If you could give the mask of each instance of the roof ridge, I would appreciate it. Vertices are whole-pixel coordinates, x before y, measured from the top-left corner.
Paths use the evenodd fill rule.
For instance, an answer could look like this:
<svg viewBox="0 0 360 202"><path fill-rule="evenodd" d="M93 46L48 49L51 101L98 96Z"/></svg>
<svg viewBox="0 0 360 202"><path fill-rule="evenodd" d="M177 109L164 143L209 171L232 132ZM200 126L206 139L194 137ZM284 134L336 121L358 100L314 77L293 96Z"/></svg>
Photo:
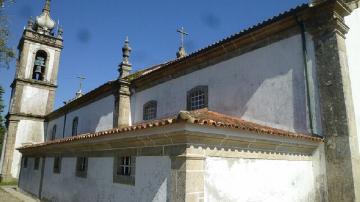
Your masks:
<svg viewBox="0 0 360 202"><path fill-rule="evenodd" d="M253 25L246 28L242 30L224 38L212 43L211 44L199 49L194 51L187 55L183 57L177 58L168 62L163 64L160 69L164 68L173 64L174 63L184 61L189 58L193 57L203 52L216 46L236 38L242 35L257 29L268 24L273 22L279 19L287 16L290 15L295 12L298 12L304 9L309 8L309 4L307 3L303 3L287 10L279 13L280 14L271 17ZM135 80L141 78L141 77L147 75L145 74L133 79ZM157 70L152 71L153 72Z"/></svg>

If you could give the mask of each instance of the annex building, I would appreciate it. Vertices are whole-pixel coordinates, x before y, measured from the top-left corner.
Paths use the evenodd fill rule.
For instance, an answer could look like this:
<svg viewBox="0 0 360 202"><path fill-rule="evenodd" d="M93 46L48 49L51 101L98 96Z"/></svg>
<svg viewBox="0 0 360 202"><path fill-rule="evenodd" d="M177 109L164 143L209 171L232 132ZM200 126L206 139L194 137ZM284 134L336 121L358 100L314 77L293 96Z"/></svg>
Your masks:
<svg viewBox="0 0 360 202"><path fill-rule="evenodd" d="M360 202L360 72L360 4L358 0L320 0L301 5L190 54L186 54L184 47L180 47L176 59L132 73L130 41L126 40L122 49L123 58L112 80L85 94L79 93L76 98L53 111L60 57L63 46L63 32L61 28L55 32L55 23L50 16L50 0L46 0L41 15L34 20L30 19L19 43L19 56L12 88L10 108L7 118L7 131L1 164L2 180L18 179L20 189L44 201L183 201L192 202L205 201L276 202Z"/></svg>

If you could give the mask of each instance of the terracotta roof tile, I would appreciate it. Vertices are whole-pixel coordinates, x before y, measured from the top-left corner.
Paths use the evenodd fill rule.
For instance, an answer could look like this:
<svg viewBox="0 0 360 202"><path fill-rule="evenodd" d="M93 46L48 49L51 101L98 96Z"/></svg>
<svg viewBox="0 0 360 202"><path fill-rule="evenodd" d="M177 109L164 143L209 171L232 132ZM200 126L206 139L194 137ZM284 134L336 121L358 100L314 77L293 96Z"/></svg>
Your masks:
<svg viewBox="0 0 360 202"><path fill-rule="evenodd" d="M262 135L269 135L292 138L305 140L307 141L320 142L324 140L321 137L309 134L296 133L270 127L251 122L235 117L207 110L208 109L200 109L202 110L188 111L180 111L177 116L172 117L164 119L150 121L137 124L132 126L107 130L94 133L87 133L80 135L36 144L26 145L22 147L18 148L19 150L31 148L35 148L50 145L67 143L85 139L89 139L111 135L120 135L125 132L141 130L148 128L153 128L160 127L176 123L185 122L198 125L215 127L224 128L232 128L256 133Z"/></svg>
<svg viewBox="0 0 360 202"><path fill-rule="evenodd" d="M227 42L234 40L244 35L259 29L277 21L292 15L301 11L305 9L309 8L309 4L305 3L304 3L279 14L261 22L255 25L251 26L247 28L220 40L209 45L205 47L193 52L186 56L185 57L177 58L161 65L157 66L158 68L154 69L153 70L146 73L138 75L137 77L133 78L133 80L136 80L146 76L147 75L158 70L170 67L175 63L185 61L197 55L201 54L206 51L215 47L221 46Z"/></svg>

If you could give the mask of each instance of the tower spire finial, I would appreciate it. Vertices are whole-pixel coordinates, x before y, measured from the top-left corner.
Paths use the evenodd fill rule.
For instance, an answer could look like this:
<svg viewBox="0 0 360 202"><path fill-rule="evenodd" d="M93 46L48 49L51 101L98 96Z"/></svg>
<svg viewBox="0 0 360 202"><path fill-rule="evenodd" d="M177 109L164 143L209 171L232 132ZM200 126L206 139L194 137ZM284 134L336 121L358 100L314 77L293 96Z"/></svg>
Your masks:
<svg viewBox="0 0 360 202"><path fill-rule="evenodd" d="M45 4L43 10L43 12L47 12L50 13L50 8L51 0L45 0Z"/></svg>
<svg viewBox="0 0 360 202"><path fill-rule="evenodd" d="M52 31L55 26L55 21L51 19L50 14L50 6L51 0L45 0L45 4L41 14L40 16L36 17L35 26L35 31L36 31L42 34L51 35L52 33Z"/></svg>
<svg viewBox="0 0 360 202"><path fill-rule="evenodd" d="M180 28L182 29L177 29L177 32L179 32L181 37L181 43L178 51L176 55L177 55L177 58L180 58L186 56L186 53L184 45L184 38L186 35L190 35L186 32L185 31L183 27Z"/></svg>
<svg viewBox="0 0 360 202"><path fill-rule="evenodd" d="M123 56L121 64L120 63L119 68L118 70L120 74L120 78L123 78L129 75L132 68L130 67L132 66L130 62L129 61L130 54L132 50L130 46L129 45L129 40L127 35L124 42L124 46L122 48L122 56Z"/></svg>
<svg viewBox="0 0 360 202"><path fill-rule="evenodd" d="M129 45L129 40L127 35L126 38L124 42L124 45L122 49L123 55L123 59L122 63L125 64L130 64L129 61L129 59L131 51L131 47Z"/></svg>

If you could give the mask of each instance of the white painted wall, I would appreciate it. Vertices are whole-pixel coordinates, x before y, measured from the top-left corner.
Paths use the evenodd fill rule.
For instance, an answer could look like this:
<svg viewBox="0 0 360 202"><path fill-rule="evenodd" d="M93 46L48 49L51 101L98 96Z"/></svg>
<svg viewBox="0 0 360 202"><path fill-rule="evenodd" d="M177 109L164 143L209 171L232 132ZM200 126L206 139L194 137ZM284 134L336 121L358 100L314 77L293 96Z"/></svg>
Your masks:
<svg viewBox="0 0 360 202"><path fill-rule="evenodd" d="M96 132L113 128L113 116L114 104L115 100L113 94L103 98L82 107L73 111L68 112L66 116L66 123L64 137L68 137L72 135L72 122L75 117L79 117L78 128L78 134L86 133L91 132ZM56 124L57 126L56 139L63 138L64 119L65 117L64 115L52 120L47 123L47 139L51 138L50 137L52 128Z"/></svg>
<svg viewBox="0 0 360 202"><path fill-rule="evenodd" d="M132 115L133 123L142 121L142 116L143 104L151 100L157 100L158 104L157 118L173 115L186 108L186 92L197 85L207 85L209 88L209 109L275 127L299 131L305 131L307 127L307 119L305 89L304 67L301 38L299 34L267 46L200 70L180 77L158 85L135 94L131 97L132 107ZM310 62L314 68L314 53L312 40L308 39Z"/></svg>
<svg viewBox="0 0 360 202"><path fill-rule="evenodd" d="M36 196L37 196L39 192L40 180L41 174L42 160L40 157L39 169L37 170L34 169L35 159L36 158L30 158L29 156L28 161L28 163L27 168L22 168L21 173L21 174L19 177L20 181L19 182L19 187L23 190Z"/></svg>
<svg viewBox="0 0 360 202"><path fill-rule="evenodd" d="M346 24L351 28L346 36L346 40L347 52L348 58L349 72L351 83L353 99L355 116L359 145L359 152L360 150L360 59L359 55L360 51L360 8L355 9L351 15L346 17L345 20Z"/></svg>
<svg viewBox="0 0 360 202"><path fill-rule="evenodd" d="M46 128L45 126L46 134L46 140L50 140L51 138L52 130L55 125L56 125L56 132L55 139L59 139L63 138L64 124L64 116L60 116L62 117L59 117L46 123Z"/></svg>
<svg viewBox="0 0 360 202"><path fill-rule="evenodd" d="M30 79L32 79L32 75L33 69L36 53L39 50L43 50L48 53L47 58L49 66L48 64L46 67L47 69L45 79L46 77L46 81L50 81L53 70L55 55L55 49L48 47L48 46L37 43L33 43L29 44L29 52L25 69L25 78Z"/></svg>
<svg viewBox="0 0 360 202"><path fill-rule="evenodd" d="M49 90L43 89L38 88L30 86L26 85L28 86L24 86L23 91L20 109L21 114L22 113L40 115L45 115L46 113L46 109L48 101L49 95Z"/></svg>
<svg viewBox="0 0 360 202"><path fill-rule="evenodd" d="M53 173L53 158L46 158L43 186L42 196L53 201L85 201L89 202L106 201L132 201L136 202L159 201L169 201L169 183L171 166L170 157L136 157L136 167L135 186L124 185L117 183L113 183L113 157L89 158L87 176L86 178L75 177L76 158L70 157L62 159L61 173L57 174ZM34 173L33 169L23 169L21 174L20 185L21 189L29 190L32 183L36 182Z"/></svg>
<svg viewBox="0 0 360 202"><path fill-rule="evenodd" d="M311 202L315 201L313 169L311 161L296 161L274 160L250 159L222 158L214 157L207 157L205 161L205 202L225 201L230 202L234 201L259 202Z"/></svg>
<svg viewBox="0 0 360 202"><path fill-rule="evenodd" d="M44 140L44 123L39 121L27 120L20 120L18 124L17 132L16 133L15 148L13 155L12 167L11 173L14 178L18 178L19 170L20 172L21 157L21 153L15 149L21 147L24 143L36 143L43 142Z"/></svg>

